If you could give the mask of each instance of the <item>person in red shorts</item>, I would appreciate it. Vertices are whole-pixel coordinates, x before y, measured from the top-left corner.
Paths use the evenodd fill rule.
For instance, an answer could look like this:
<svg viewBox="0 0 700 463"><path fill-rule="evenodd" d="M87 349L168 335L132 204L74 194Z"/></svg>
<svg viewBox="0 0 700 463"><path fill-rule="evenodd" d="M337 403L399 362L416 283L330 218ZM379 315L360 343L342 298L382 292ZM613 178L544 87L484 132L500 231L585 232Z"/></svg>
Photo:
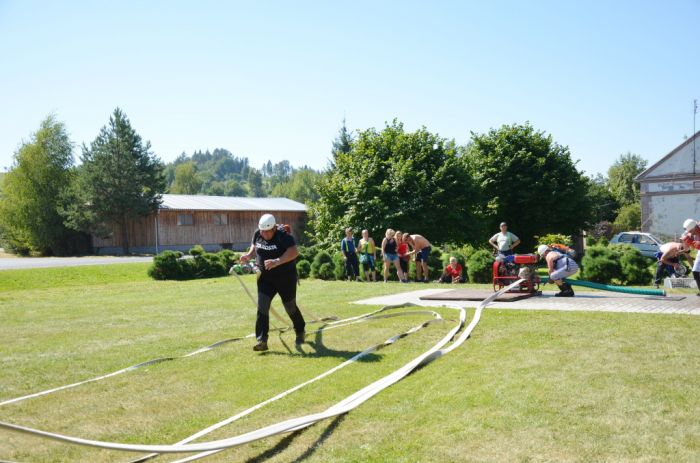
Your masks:
<svg viewBox="0 0 700 463"><path fill-rule="evenodd" d="M450 257L449 261L449 265L446 266L441 277L439 281L442 283L450 283L455 284L464 282L463 269L455 257Z"/></svg>

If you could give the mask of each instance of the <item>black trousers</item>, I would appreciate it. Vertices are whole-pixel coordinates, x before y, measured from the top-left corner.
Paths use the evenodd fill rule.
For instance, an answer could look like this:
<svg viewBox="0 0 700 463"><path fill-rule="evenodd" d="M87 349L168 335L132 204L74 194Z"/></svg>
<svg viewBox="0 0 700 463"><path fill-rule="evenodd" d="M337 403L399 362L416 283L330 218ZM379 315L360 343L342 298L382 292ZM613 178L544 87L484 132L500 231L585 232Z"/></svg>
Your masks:
<svg viewBox="0 0 700 463"><path fill-rule="evenodd" d="M267 341L269 330L269 315L271 302L275 295L279 294L285 309L288 315L292 321L295 332L303 332L305 328L305 321L296 303L297 276L295 272L287 272L280 274L264 274L257 280L258 298L258 303L256 325L256 337L258 341Z"/></svg>
<svg viewBox="0 0 700 463"><path fill-rule="evenodd" d="M670 277L676 275L674 267L671 265L666 264L659 261L657 264L657 268L655 276L655 284L660 284L664 276L666 275ZM671 263L679 263L679 258L668 259Z"/></svg>
<svg viewBox="0 0 700 463"><path fill-rule="evenodd" d="M345 266L345 270L347 278L355 278L359 277L359 263L358 258L356 254L353 253L346 255Z"/></svg>

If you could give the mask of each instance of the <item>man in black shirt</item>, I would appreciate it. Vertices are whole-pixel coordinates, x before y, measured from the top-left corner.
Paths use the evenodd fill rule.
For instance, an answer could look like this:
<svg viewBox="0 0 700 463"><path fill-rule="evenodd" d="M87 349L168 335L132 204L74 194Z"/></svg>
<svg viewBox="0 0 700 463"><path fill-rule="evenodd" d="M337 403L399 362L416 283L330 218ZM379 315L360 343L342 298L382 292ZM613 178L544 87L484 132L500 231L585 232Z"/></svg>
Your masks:
<svg viewBox="0 0 700 463"><path fill-rule="evenodd" d="M252 349L256 351L264 351L268 350L267 342L269 329L269 314L271 302L275 295L279 294L286 311L292 321L296 335L296 345L303 344L305 334L305 321L296 303L296 296L297 278L295 260L298 255L296 244L292 235L286 231L284 227L277 225L274 217L270 214L264 214L259 221L259 228L254 234L250 250L245 254L241 256L240 261L245 264L256 255L256 263L261 272L257 281L258 297L258 307L256 325L256 333L257 343Z"/></svg>

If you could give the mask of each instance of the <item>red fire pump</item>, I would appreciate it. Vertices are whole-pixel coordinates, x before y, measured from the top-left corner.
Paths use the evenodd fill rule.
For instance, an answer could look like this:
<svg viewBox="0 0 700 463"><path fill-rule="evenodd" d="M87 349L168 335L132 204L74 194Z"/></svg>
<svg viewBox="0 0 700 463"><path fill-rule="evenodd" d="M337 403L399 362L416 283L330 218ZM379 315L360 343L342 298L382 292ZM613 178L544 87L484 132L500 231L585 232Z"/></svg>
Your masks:
<svg viewBox="0 0 700 463"><path fill-rule="evenodd" d="M493 282L494 292L513 283L519 279L525 279L518 288L510 291L534 293L539 290L540 279L536 272L536 268L539 257L535 254L517 254L508 256L498 255L493 264Z"/></svg>

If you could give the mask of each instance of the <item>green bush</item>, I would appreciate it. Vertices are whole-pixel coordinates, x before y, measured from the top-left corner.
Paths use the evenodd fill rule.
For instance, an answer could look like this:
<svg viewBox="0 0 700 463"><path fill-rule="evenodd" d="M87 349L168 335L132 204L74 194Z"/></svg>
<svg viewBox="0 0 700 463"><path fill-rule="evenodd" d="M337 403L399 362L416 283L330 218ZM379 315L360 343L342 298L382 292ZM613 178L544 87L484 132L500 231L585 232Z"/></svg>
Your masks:
<svg viewBox="0 0 700 463"><path fill-rule="evenodd" d="M200 245L196 245L189 250L189 254L193 256L199 256L206 252L205 251L203 247Z"/></svg>
<svg viewBox="0 0 700 463"><path fill-rule="evenodd" d="M229 268L237 262L239 261L240 255L234 251L225 249L218 252L218 254L222 259L226 267Z"/></svg>
<svg viewBox="0 0 700 463"><path fill-rule="evenodd" d="M342 252L335 252L332 259L333 261L333 268L334 278L337 280L342 280L346 278L345 271L345 264L343 258Z"/></svg>
<svg viewBox="0 0 700 463"><path fill-rule="evenodd" d="M318 270L316 278L324 280L331 280L335 279L334 268L332 262L325 262L321 264Z"/></svg>
<svg viewBox="0 0 700 463"><path fill-rule="evenodd" d="M615 279L620 279L622 270L621 269L619 255L615 250L605 246L597 245L587 248L586 253L581 261L581 268L580 275L581 279L599 283L610 284Z"/></svg>
<svg viewBox="0 0 700 463"><path fill-rule="evenodd" d="M176 251L164 251L153 258L153 263L148 270L148 275L155 279L162 280L183 280L201 278L221 277L227 275L229 267L235 262L238 256L231 251L226 250L216 253L199 252L196 246L193 250L195 254L193 258L183 259L183 253Z"/></svg>
<svg viewBox="0 0 700 463"><path fill-rule="evenodd" d="M571 236L560 234L551 233L541 236L534 236L538 243L551 245L552 244L563 244L567 246L573 246L573 241Z"/></svg>
<svg viewBox="0 0 700 463"><path fill-rule="evenodd" d="M311 272L311 265L309 261L304 259L305 260L300 260L296 263L296 267L298 276L300 279L304 279L309 277Z"/></svg>
<svg viewBox="0 0 700 463"><path fill-rule="evenodd" d="M432 247L431 251L428 258L429 275L429 279L433 280L438 278L441 276L444 266L442 265L443 259L443 254L442 250L436 247Z"/></svg>
<svg viewBox="0 0 700 463"><path fill-rule="evenodd" d="M312 246L297 246L298 254L299 254L298 259L299 261L304 260L308 261L309 263L313 262L315 257L321 250L317 244Z"/></svg>
<svg viewBox="0 0 700 463"><path fill-rule="evenodd" d="M155 256L154 255L153 263L148 270L148 275L152 278L157 280L176 279L183 279L184 273L181 259L183 252L166 250Z"/></svg>
<svg viewBox="0 0 700 463"><path fill-rule="evenodd" d="M315 256L311 265L311 278L321 278L320 276L321 266L324 264L329 264L331 269L331 273L333 273L333 260L330 254L324 251L319 251Z"/></svg>
<svg viewBox="0 0 700 463"><path fill-rule="evenodd" d="M486 249L481 249L473 252L467 259L467 275L471 283L490 283L493 279L493 266L494 258L492 252Z"/></svg>
<svg viewBox="0 0 700 463"><path fill-rule="evenodd" d="M227 268L222 258L217 254L205 252L194 256L194 258L186 261L190 267L190 274L194 276L194 278L206 278L224 276L227 274Z"/></svg>
<svg viewBox="0 0 700 463"><path fill-rule="evenodd" d="M651 259L644 257L637 248L629 245L614 245L615 251L619 256L621 271L621 276L620 280L625 284L632 285L646 285L651 283L653 275L649 270L649 264Z"/></svg>

